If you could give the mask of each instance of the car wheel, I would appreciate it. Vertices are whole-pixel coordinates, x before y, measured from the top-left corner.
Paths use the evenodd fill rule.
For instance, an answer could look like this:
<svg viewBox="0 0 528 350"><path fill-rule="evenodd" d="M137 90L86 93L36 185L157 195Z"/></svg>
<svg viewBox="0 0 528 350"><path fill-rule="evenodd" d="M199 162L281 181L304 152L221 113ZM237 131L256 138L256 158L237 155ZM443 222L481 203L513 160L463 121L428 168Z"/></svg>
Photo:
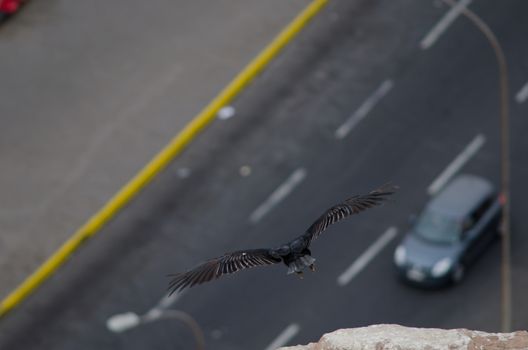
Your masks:
<svg viewBox="0 0 528 350"><path fill-rule="evenodd" d="M457 284L461 282L463 280L465 272L465 269L463 265L459 263L460 264L457 264L452 273L452 281Z"/></svg>

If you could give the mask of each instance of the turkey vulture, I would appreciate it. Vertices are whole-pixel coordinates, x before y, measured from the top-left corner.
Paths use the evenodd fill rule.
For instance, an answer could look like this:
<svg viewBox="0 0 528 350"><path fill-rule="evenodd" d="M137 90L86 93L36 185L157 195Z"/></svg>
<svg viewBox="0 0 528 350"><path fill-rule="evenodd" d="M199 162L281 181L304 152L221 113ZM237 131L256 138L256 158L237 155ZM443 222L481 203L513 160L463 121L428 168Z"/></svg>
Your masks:
<svg viewBox="0 0 528 350"><path fill-rule="evenodd" d="M222 256L211 259L186 272L170 275L174 279L170 281L169 287L170 295L179 290L216 279L225 274L229 274L252 267L270 265L282 262L288 266L288 274L296 273L302 279L303 269L308 267L315 272L314 264L315 260L311 255L310 245L328 226L349 216L380 204L396 191L397 186L385 185L367 194L354 196L330 208L311 225L304 234L276 248L268 249L253 249L243 250L227 253Z"/></svg>

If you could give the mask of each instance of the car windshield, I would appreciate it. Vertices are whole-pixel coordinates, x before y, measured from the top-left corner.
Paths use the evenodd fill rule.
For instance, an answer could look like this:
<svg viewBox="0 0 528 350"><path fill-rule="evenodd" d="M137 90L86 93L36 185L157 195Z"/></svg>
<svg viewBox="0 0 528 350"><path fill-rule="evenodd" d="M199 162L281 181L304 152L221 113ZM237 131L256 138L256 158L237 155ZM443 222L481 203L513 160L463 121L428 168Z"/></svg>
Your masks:
<svg viewBox="0 0 528 350"><path fill-rule="evenodd" d="M456 220L447 215L429 210L427 210L422 213L415 226L415 231L418 236L430 241L440 243L454 243L458 241L460 233L460 226Z"/></svg>

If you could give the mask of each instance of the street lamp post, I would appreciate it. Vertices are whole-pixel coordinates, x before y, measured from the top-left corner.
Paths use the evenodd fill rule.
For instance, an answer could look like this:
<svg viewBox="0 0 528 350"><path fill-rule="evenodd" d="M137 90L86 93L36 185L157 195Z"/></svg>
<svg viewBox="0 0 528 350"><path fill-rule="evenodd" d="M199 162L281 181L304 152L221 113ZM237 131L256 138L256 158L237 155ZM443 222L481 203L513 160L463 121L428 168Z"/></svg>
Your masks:
<svg viewBox="0 0 528 350"><path fill-rule="evenodd" d="M183 311L171 309L157 308L158 307L152 309L143 315L139 315L133 312L128 312L114 315L107 320L107 328L114 333L119 333L127 331L140 325L163 319L176 319L183 322L187 326L188 326L192 333L196 342L196 350L205 350L205 338L202 330L193 317Z"/></svg>
<svg viewBox="0 0 528 350"><path fill-rule="evenodd" d="M492 47L496 56L499 69L500 118L501 191L500 199L503 206L501 224L502 243L501 266L501 327L503 332L507 332L511 331L511 272L510 263L511 259L510 226L510 182L509 117L509 100L508 77L507 65L505 56L500 44L495 35L486 23L477 15L465 6L460 12L468 19L484 34ZM444 0L442 1L452 7L456 5L453 0Z"/></svg>
<svg viewBox="0 0 528 350"><path fill-rule="evenodd" d="M186 325L187 325L192 332L195 340L197 344L197 350L205 350L205 338L203 333L200 327L193 317L183 311L171 309L162 310L154 309L150 311L150 312L143 316L145 322L149 322L160 319L177 319L181 321Z"/></svg>

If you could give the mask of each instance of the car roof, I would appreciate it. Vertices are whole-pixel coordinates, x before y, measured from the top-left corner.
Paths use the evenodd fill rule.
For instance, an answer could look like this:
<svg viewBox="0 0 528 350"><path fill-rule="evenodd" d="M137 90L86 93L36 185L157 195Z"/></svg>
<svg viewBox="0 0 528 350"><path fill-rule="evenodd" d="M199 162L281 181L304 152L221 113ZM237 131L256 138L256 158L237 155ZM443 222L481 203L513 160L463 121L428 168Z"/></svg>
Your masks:
<svg viewBox="0 0 528 350"><path fill-rule="evenodd" d="M427 208L434 211L444 213L457 219L466 217L482 200L494 192L494 186L488 181L475 175L464 174L458 176L454 179L440 192L429 202Z"/></svg>

